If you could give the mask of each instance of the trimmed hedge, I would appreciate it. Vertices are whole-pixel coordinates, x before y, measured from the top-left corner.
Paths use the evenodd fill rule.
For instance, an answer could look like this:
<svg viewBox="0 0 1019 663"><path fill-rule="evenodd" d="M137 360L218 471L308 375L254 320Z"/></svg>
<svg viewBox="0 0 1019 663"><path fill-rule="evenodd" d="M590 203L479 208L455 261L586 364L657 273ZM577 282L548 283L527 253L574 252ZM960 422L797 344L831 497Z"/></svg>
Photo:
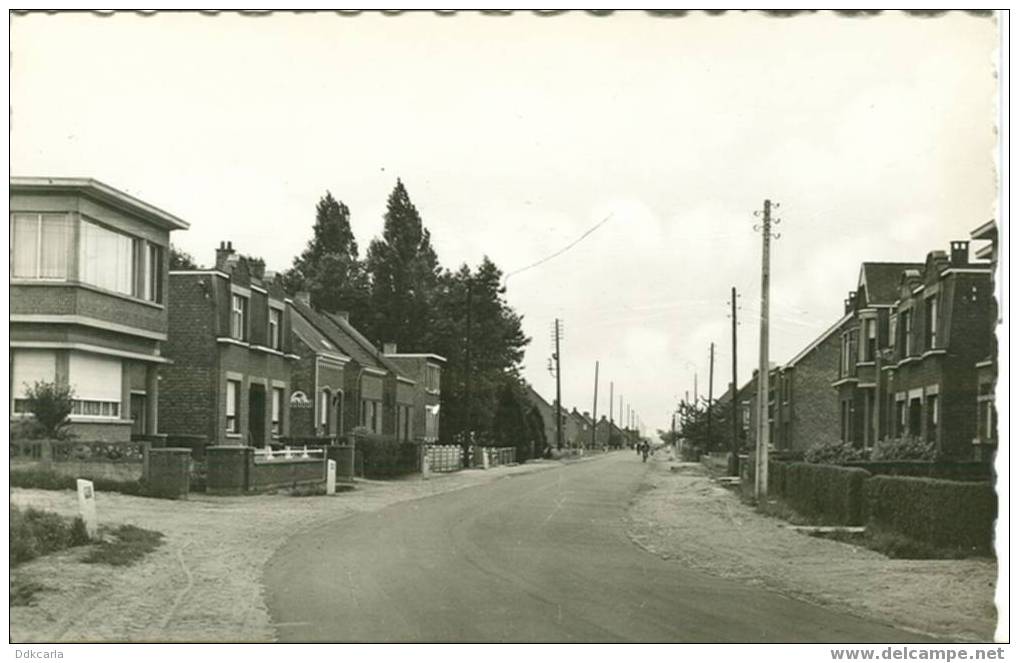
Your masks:
<svg viewBox="0 0 1019 663"><path fill-rule="evenodd" d="M862 525L864 521L864 484L871 475L863 469L805 463L769 463L769 493L779 495L795 509L803 514L820 518L835 525Z"/></svg>
<svg viewBox="0 0 1019 663"><path fill-rule="evenodd" d="M378 435L358 435L355 440L355 448L362 460L364 476L368 478L389 478L411 474L418 471L418 463L419 447L412 443L400 443L390 437Z"/></svg>
<svg viewBox="0 0 1019 663"><path fill-rule="evenodd" d="M990 482L964 482L912 477L878 476L866 480L865 496L870 527L881 530L898 532L914 539L940 547L959 548L984 552L992 551L994 526L997 515L997 496Z"/></svg>
<svg viewBox="0 0 1019 663"><path fill-rule="evenodd" d="M864 469L875 475L903 476L942 479L957 481L990 481L993 477L993 467L990 463L977 461L955 462L940 462L904 460L900 461L865 461L846 463L845 466Z"/></svg>

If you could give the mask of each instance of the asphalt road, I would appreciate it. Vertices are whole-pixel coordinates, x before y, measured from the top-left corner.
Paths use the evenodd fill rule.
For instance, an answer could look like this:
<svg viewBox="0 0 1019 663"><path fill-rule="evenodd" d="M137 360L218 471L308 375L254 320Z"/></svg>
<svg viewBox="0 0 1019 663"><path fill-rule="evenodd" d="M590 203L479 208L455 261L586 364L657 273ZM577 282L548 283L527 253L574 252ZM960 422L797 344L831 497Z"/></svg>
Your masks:
<svg viewBox="0 0 1019 663"><path fill-rule="evenodd" d="M622 452L537 472L501 478L493 483L391 506L380 511L339 520L293 538L267 563L264 579L268 603L280 642L885 642L916 641L918 636L788 598L744 583L704 575L642 551L627 538L624 519L628 505L639 490L647 468L634 453Z"/></svg>

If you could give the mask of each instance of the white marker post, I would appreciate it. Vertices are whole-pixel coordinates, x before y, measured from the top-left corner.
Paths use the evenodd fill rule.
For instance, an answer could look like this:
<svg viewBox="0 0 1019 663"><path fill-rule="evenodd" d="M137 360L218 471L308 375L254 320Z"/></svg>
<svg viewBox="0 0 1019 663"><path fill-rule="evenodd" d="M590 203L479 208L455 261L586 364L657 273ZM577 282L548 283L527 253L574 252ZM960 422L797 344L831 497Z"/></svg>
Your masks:
<svg viewBox="0 0 1019 663"><path fill-rule="evenodd" d="M488 470L490 466L490 462L489 453L487 448L482 448L482 466L484 470Z"/></svg>
<svg viewBox="0 0 1019 663"><path fill-rule="evenodd" d="M431 473L430 452L430 448L426 446L422 448L422 456L421 460L422 474L422 479L428 479Z"/></svg>
<svg viewBox="0 0 1019 663"><path fill-rule="evenodd" d="M327 495L334 495L336 491L336 461L331 459L327 461L327 476L326 489Z"/></svg>
<svg viewBox="0 0 1019 663"><path fill-rule="evenodd" d="M88 480L78 479L76 483L80 514L85 526L86 532L90 539L96 539L98 527L95 502L95 496L93 482Z"/></svg>

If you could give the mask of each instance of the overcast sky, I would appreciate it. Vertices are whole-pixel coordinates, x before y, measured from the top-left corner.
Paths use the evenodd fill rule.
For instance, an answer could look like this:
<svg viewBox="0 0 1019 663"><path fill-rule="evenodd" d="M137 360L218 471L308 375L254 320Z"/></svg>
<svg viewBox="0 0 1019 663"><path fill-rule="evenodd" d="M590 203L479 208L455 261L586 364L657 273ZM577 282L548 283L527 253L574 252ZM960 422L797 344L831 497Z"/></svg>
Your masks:
<svg viewBox="0 0 1019 663"><path fill-rule="evenodd" d="M443 265L475 264L486 254L508 273L556 252L609 215L608 222L560 257L509 278L507 295L531 337L524 374L544 396L554 396L554 380L546 370L552 319L563 318L563 403L590 410L595 359L601 362L600 412L605 412L609 381L638 410L648 428L667 427L671 405L698 381L703 395L707 389L709 342L716 342L716 397L730 380L729 287L741 291L739 381L746 381L757 361L760 243L752 213L767 198L780 202L781 237L773 246L772 360L785 362L838 318L863 260L919 261L994 216L997 31L993 19L956 15L927 20L892 14L853 19L819 15L780 19L753 14L654 19L642 14L486 17L467 15L342 16L328 13L254 17L181 14L96 16L84 14L14 16L11 23L12 174L94 177L189 220L192 229L174 235L173 242L208 265L220 239L266 260L269 269L285 269L309 239L316 201L327 189L348 205L362 252L381 229L386 197L400 176L421 213Z"/></svg>

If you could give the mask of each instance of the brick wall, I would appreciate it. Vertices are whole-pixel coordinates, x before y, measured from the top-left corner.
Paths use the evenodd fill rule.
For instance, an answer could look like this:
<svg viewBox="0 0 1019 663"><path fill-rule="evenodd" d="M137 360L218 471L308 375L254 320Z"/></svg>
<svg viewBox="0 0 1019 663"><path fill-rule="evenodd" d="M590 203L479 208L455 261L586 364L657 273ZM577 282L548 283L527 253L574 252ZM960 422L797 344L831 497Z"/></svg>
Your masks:
<svg viewBox="0 0 1019 663"><path fill-rule="evenodd" d="M823 341L793 368L788 410L790 414L790 438L784 448L801 451L817 443L838 442L840 431L840 412L839 393L830 385L838 376L842 328L840 328Z"/></svg>

